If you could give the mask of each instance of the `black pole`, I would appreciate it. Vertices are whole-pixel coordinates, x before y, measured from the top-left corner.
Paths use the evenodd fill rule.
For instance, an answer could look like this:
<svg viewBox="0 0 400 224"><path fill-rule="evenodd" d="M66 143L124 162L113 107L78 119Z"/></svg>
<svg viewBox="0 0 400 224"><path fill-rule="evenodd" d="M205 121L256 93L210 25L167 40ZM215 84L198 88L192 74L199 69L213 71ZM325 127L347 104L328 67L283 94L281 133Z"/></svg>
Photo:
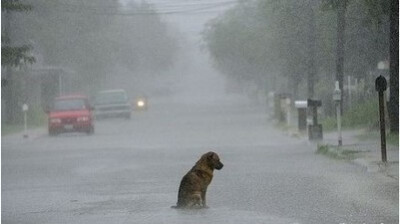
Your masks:
<svg viewBox="0 0 400 224"><path fill-rule="evenodd" d="M385 121L384 102L384 96L383 91L379 91L379 106L380 122L380 126L381 142L381 146L382 162L387 162L386 146L386 142L385 125Z"/></svg>
<svg viewBox="0 0 400 224"><path fill-rule="evenodd" d="M379 76L375 81L375 88L377 92L378 90L379 102L379 106L380 124L381 144L382 163L383 162L387 163L386 144L385 123L384 100L384 92L387 88L387 83L386 79L382 76Z"/></svg>

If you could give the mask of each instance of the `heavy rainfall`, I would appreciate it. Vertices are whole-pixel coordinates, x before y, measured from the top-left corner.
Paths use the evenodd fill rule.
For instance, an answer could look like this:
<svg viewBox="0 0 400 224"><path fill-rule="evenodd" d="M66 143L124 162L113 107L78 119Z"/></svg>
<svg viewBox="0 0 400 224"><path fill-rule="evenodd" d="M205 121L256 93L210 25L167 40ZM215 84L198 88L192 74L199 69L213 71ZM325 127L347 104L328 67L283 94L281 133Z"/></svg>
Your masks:
<svg viewBox="0 0 400 224"><path fill-rule="evenodd" d="M399 223L398 44L398 0L116 0L2 0L1 110L1 223L274 223L297 224L344 223Z"/></svg>

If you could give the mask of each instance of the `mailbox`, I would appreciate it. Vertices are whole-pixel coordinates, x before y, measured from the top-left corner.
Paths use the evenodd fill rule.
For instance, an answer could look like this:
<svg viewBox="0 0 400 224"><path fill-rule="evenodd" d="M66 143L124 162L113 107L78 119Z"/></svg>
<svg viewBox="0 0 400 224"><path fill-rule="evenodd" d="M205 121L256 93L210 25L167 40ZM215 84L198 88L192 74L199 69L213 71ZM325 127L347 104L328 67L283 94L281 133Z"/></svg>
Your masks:
<svg viewBox="0 0 400 224"><path fill-rule="evenodd" d="M310 108L312 116L313 122L313 124L308 126L309 141L310 140L320 140L323 138L322 129L322 125L320 124L318 124L317 111L318 107L322 106L322 101L320 100L307 99L307 104L308 108Z"/></svg>
<svg viewBox="0 0 400 224"><path fill-rule="evenodd" d="M375 87L376 91L381 92L385 91L387 88L387 82L385 77L381 76L380 75L377 79L376 77L375 83Z"/></svg>
<svg viewBox="0 0 400 224"><path fill-rule="evenodd" d="M301 100L303 101L295 101L295 106L298 112L298 127L299 131L305 131L307 128L307 105L308 105L306 100Z"/></svg>

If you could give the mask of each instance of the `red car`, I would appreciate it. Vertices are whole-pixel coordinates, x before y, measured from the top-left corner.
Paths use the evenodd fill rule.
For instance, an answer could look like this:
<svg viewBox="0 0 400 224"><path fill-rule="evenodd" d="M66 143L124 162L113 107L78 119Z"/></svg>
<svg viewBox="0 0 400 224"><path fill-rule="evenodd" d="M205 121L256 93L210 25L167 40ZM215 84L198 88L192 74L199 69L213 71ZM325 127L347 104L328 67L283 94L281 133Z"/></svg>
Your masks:
<svg viewBox="0 0 400 224"><path fill-rule="evenodd" d="M74 131L85 132L88 134L94 133L94 128L92 112L93 108L90 106L89 101L87 97L82 95L71 95L69 96L63 96L55 98L54 102L48 111L48 127L49 135L55 135L64 132L70 132Z"/></svg>

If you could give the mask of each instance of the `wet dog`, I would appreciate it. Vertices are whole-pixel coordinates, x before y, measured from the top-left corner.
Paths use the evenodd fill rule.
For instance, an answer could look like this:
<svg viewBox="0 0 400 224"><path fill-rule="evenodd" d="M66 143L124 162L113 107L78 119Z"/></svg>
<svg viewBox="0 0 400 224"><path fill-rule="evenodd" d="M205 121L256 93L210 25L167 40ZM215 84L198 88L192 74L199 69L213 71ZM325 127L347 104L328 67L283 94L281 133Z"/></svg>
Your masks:
<svg viewBox="0 0 400 224"><path fill-rule="evenodd" d="M222 169L223 165L220 161L219 156L214 152L209 152L201 156L201 157L187 174L183 178L181 181L178 194L178 198L177 205L171 208L207 208L206 201L206 193L208 185L210 184L213 177L213 173L214 169L218 170Z"/></svg>

